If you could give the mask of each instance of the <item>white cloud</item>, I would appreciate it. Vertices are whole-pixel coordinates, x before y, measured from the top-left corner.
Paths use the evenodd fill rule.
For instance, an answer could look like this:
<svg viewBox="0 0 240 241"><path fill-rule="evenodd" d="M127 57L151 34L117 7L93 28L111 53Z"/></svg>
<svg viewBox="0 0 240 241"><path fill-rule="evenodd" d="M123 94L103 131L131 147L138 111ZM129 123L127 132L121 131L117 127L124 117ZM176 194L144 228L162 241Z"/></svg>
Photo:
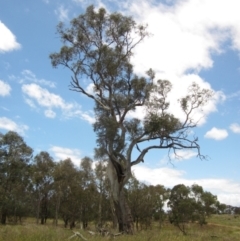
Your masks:
<svg viewBox="0 0 240 241"><path fill-rule="evenodd" d="M49 109L48 110L44 110L46 111L44 112L46 117L51 118L55 118L56 114L55 112Z"/></svg>
<svg viewBox="0 0 240 241"><path fill-rule="evenodd" d="M57 87L56 86L55 82L50 81L43 79L38 79L34 73L32 71L28 70L23 70L21 73L23 77L24 78L19 78L19 82L22 84L26 82L31 82L47 86L53 88Z"/></svg>
<svg viewBox="0 0 240 241"><path fill-rule="evenodd" d="M95 0L94 2L94 6L96 9L104 7L102 8L106 8L104 9L108 10L108 6L107 5L109 4L105 4L104 1L100 0ZM72 1L78 4L82 6L81 7L85 8L89 6L89 0L74 0Z"/></svg>
<svg viewBox="0 0 240 241"><path fill-rule="evenodd" d="M56 146L52 146L50 149L50 150L54 155L57 159L58 161L68 159L66 158L70 158L75 165L79 167L82 156L81 158L81 151L77 149L73 149L62 147Z"/></svg>
<svg viewBox="0 0 240 241"><path fill-rule="evenodd" d="M50 118L54 118L56 117L56 113L53 109L59 110L61 111L64 118L72 118L76 117L86 121L90 123L90 124L94 123L95 120L91 111L83 111L81 110L81 106L74 102L67 102L60 96L56 94L50 92L46 88L42 88L42 87L34 83L30 84L26 84L22 85L22 92L24 93L25 97L25 102L30 106L33 108L37 108L37 106L45 108L44 113L46 117Z"/></svg>
<svg viewBox="0 0 240 241"><path fill-rule="evenodd" d="M0 129L3 129L9 131L13 131L17 132L21 134L24 134L26 130L28 130L29 129L27 125L22 124L18 124L12 120L6 117L0 117Z"/></svg>
<svg viewBox="0 0 240 241"><path fill-rule="evenodd" d="M156 2L149 1L129 0L119 4L123 13L131 15L139 22L148 24L148 30L152 35L145 39L135 50L134 63L136 72L142 74L151 67L157 72L157 78L163 79L167 79L173 82L177 95L174 94L171 100L179 98L180 94L185 93L189 82L198 79L199 86L206 86L208 80L204 80L199 76L199 72L203 69L208 69L213 67L213 55L223 53L230 47L240 52L240 30L239 26L240 20L240 16L238 10L240 6L239 1L233 0L223 0L219 1L213 0L184 0L172 1L172 5L166 5L160 1ZM201 116L200 124L205 123L209 114L214 111L217 111L217 104L227 98L222 92L215 90L215 97L202 111L196 113L196 120ZM180 114L178 109L174 107L174 113Z"/></svg>
<svg viewBox="0 0 240 241"><path fill-rule="evenodd" d="M158 168L152 169L142 165L133 166L133 171L137 179L143 182L154 185L160 184L166 187L171 188L178 184L183 184L189 186L194 185L192 184L197 184L203 187L205 191L210 191L213 195L217 195L219 201L223 203L238 206L240 205L240 183L235 182L224 179L213 178L205 179L187 179L184 177L185 173L184 171L171 168Z"/></svg>
<svg viewBox="0 0 240 241"><path fill-rule="evenodd" d="M31 108L36 109L37 109L36 105L34 103L31 99L25 97L24 99L25 101Z"/></svg>
<svg viewBox="0 0 240 241"><path fill-rule="evenodd" d="M240 134L240 125L238 123L234 123L230 125L230 129L235 133Z"/></svg>
<svg viewBox="0 0 240 241"><path fill-rule="evenodd" d="M215 91L211 88L210 84L206 82L196 74L188 74L179 76L164 74L158 79L169 79L173 86L171 91L168 96L167 100L170 104L169 108L169 112L171 113L181 121L185 121L186 117L185 113L182 110L178 101L181 98L188 94L188 87L194 82L199 85L200 88L208 89L213 92L213 96L208 102L205 106L199 108L192 111L191 116L192 120L200 126L206 123L208 115L213 112L217 112L217 104L223 102L226 98L223 92L219 91ZM138 118L143 119L146 113L142 107L137 107L135 111L130 113L129 116Z"/></svg>
<svg viewBox="0 0 240 241"><path fill-rule="evenodd" d="M177 99L187 93L187 88L191 82L195 81L202 87L212 89L208 82L199 76L199 72L203 69L208 69L213 67L213 54L222 54L225 50L225 42L230 43L232 48L240 50L240 32L239 28L240 16L238 12L239 3L235 0L224 0L216 2L216 0L184 0L172 1L170 6L160 2L152 4L152 1L129 0L124 2L116 3L120 8L124 15L132 15L139 23L148 23L148 30L152 35L145 39L135 50L135 55L133 61L136 73L143 74L150 67L156 71L156 77L160 79L167 79L171 81L174 87L172 93L169 98L171 105L170 111L183 120L183 114L177 104ZM200 125L205 123L209 114L217 110L217 105L226 99L224 93L218 90L213 90L214 96L205 107L200 110L196 110L194 114L194 119ZM131 114L133 116L143 118L143 110L139 107L136 112ZM96 5L103 5L106 9L107 1L102 0ZM88 1L82 0L73 0L84 5Z"/></svg>
<svg viewBox="0 0 240 241"><path fill-rule="evenodd" d="M176 1L172 6L167 6L160 2L153 5L151 2L134 0L129 2L128 8L130 13L140 22L144 22L148 24L149 28L149 32L154 35L146 40L142 46L136 51L138 56L143 56L147 64L157 70L181 75L189 70L199 71L203 68L209 68L213 66L212 53L223 53L223 42L230 40L234 48L240 50L240 43L239 36L240 32L239 27L240 16L237 10L240 4L237 0L224 0L220 1L212 0L182 0ZM144 48L147 44L148 48Z"/></svg>
<svg viewBox="0 0 240 241"><path fill-rule="evenodd" d="M0 80L0 96L5 96L10 95L11 88L9 84L4 82L5 81Z"/></svg>
<svg viewBox="0 0 240 241"><path fill-rule="evenodd" d="M171 159L175 159L177 161L187 160L197 156L197 153L191 150L180 150L176 151L176 156L173 152L171 155Z"/></svg>
<svg viewBox="0 0 240 241"><path fill-rule="evenodd" d="M214 126L211 130L206 133L204 137L206 138L218 140L222 140L226 138L228 136L228 132L224 129L219 129L215 127Z"/></svg>
<svg viewBox="0 0 240 241"><path fill-rule="evenodd" d="M95 84L91 83L87 86L86 91L86 92L92 95L96 94L94 92L94 85Z"/></svg>
<svg viewBox="0 0 240 241"><path fill-rule="evenodd" d="M80 118L86 121L91 124L95 123L95 117L94 119L93 115L89 114L91 112L81 112L78 114L82 117Z"/></svg>
<svg viewBox="0 0 240 241"><path fill-rule="evenodd" d="M70 109L74 106L71 104L69 104L64 101L60 96L52 93L47 90L48 89L43 88L36 84L32 83L33 84L25 84L22 86L22 90L24 94L25 94L30 98L31 98L36 101L40 106L49 107L61 108L66 110L69 109Z"/></svg>
<svg viewBox="0 0 240 241"><path fill-rule="evenodd" d="M68 20L68 14L69 10L62 5L59 7L54 11L57 16L58 16L59 20L63 22Z"/></svg>
<svg viewBox="0 0 240 241"><path fill-rule="evenodd" d="M16 38L10 30L0 21L0 34L1 38L0 39L0 53L3 52L3 53L6 52L18 49L22 46L16 41Z"/></svg>
<svg viewBox="0 0 240 241"><path fill-rule="evenodd" d="M146 182L153 185L162 184L167 187L172 187L177 184L181 183L183 174L184 174L184 171L181 171L169 168L160 168L152 169L142 165L135 165L137 166L133 166L132 170L138 180L145 182Z"/></svg>
<svg viewBox="0 0 240 241"><path fill-rule="evenodd" d="M234 99L235 98L240 99L240 90L237 91L227 96L227 99Z"/></svg>

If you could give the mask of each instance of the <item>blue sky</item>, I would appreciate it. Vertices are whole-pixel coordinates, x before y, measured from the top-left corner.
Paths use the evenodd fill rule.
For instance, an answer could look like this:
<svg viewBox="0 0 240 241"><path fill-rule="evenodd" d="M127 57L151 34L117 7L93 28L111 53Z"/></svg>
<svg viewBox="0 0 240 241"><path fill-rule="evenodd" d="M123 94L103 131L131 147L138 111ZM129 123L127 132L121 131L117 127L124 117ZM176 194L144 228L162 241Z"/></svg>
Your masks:
<svg viewBox="0 0 240 241"><path fill-rule="evenodd" d="M172 104L186 92L188 85L193 81L197 82L201 87L211 88L214 92L214 97L201 113L196 113L196 118L202 117L198 127L194 131L199 138L202 153L209 156L208 160L201 161L195 157L195 153L188 151L181 152L182 159L173 159L170 164L165 151L155 151L148 154L144 162L134 167L134 172L138 179L153 184L161 184L169 188L180 183L188 185L195 183L202 185L204 189L216 194L221 202L228 204L240 206L240 68L240 17L239 12L240 2L236 0L170 0L160 1L130 0L122 2L111 0L86 1L82 0L58 0L18 1L10 0L6 1L0 0L0 132L5 133L10 130L16 131L23 136L27 144L33 148L35 152L48 151L56 161L70 157L77 166L85 155L93 158L93 150L95 146L95 136L91 125L94 121L94 116L92 111L93 103L85 97L68 90L70 78L70 72L63 68L53 69L48 56L52 52L60 50L61 44L56 33L56 26L60 20L66 23L83 12L89 4L93 4L97 7L103 6L109 11L119 11L126 15L131 15L138 23L148 23L148 30L152 35L138 46L133 59L133 63L137 74L142 74L151 67L156 71L157 78L170 80L173 84L173 92L170 98ZM173 107L171 111L181 118L179 108ZM142 112L139 108L133 115L143 118Z"/></svg>

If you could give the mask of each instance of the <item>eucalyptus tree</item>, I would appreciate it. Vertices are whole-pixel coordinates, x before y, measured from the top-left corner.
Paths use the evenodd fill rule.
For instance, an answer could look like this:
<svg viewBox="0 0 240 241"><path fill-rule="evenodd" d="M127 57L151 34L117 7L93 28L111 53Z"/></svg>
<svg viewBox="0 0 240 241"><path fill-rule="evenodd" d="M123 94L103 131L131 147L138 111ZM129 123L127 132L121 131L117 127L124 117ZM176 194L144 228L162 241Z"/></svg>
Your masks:
<svg viewBox="0 0 240 241"><path fill-rule="evenodd" d="M169 198L168 206L171 210L169 214L169 219L171 223L172 223L180 229L185 236L186 234L186 223L187 223L192 220L195 210L195 199L190 197L190 188L186 186L183 184L178 184L172 188Z"/></svg>
<svg viewBox="0 0 240 241"><path fill-rule="evenodd" d="M49 212L49 204L50 196L53 190L53 185L54 179L53 175L55 166L55 163L53 159L48 152L42 151L34 157L33 161L32 170L32 178L33 192L36 199L36 215L37 223L39 223L39 217L41 220L41 224L47 223L46 222Z"/></svg>
<svg viewBox="0 0 240 241"><path fill-rule="evenodd" d="M70 221L71 228L77 219L79 219L80 214L81 198L80 198L83 194L81 186L81 176L80 172L74 165L70 158L61 161L56 164L53 175L54 179L54 194L53 199L55 203L55 225L59 224L57 223L60 215L63 220L66 228Z"/></svg>
<svg viewBox="0 0 240 241"><path fill-rule="evenodd" d="M30 159L31 161L33 151L32 148L27 145L23 139L18 133L12 131L8 131L5 135L0 134L0 198L0 207L1 223L6 224L7 217L11 216L15 216L27 207L22 207L26 201L26 197L28 193L28 189L30 174Z"/></svg>
<svg viewBox="0 0 240 241"><path fill-rule="evenodd" d="M126 190L127 192L127 197L129 205L131 209L132 217L133 215L133 220L136 226L137 231L139 228L139 224L142 226L141 224L142 218L149 215L146 215L146 205L147 207L146 200L147 195L144 191L148 187L144 184L139 182L133 174L132 177L129 179Z"/></svg>
<svg viewBox="0 0 240 241"><path fill-rule="evenodd" d="M205 213L207 217L211 216L211 214L217 213L217 207L218 205L217 206L218 199L217 201L217 196L212 194L211 192L205 191L204 191L202 195L202 200L204 208Z"/></svg>
<svg viewBox="0 0 240 241"><path fill-rule="evenodd" d="M83 193L81 199L81 219L83 227L83 228L87 228L88 227L88 223L93 217L94 211L97 212L97 207L96 202L95 204L98 195L97 188L95 184L94 174L92 166L93 162L92 158L86 157L85 157L81 159L80 167L81 183L81 187L83 191Z"/></svg>
<svg viewBox="0 0 240 241"><path fill-rule="evenodd" d="M153 208L155 221L156 219L157 221L158 219L160 228L161 228L166 217L166 214L164 210L164 206L169 198L170 193L170 189L166 188L162 185L159 185L159 184L155 186L149 186L149 193L151 194L153 202Z"/></svg>
<svg viewBox="0 0 240 241"><path fill-rule="evenodd" d="M109 203L110 202L106 203L107 197L109 197L109 191L108 184L106 176L106 163L102 160L98 162L97 161L94 170L94 178L96 187L98 192L98 196L97 200L98 204L97 221L99 227L102 227L105 221L108 221L110 218L110 213L108 209L107 211L107 207L109 207Z"/></svg>
<svg viewBox="0 0 240 241"><path fill-rule="evenodd" d="M130 17L117 13L108 13L102 8L95 10L93 6L89 6L85 12L72 20L67 27L61 22L56 29L63 45L59 52L52 53L50 57L53 67L64 66L71 71L70 90L75 91L92 99L95 105L94 109L96 121L93 125L97 138L96 158L108 158L109 162L108 174L110 179L116 214L118 218L119 231L131 232L131 219L124 196L123 188L131 175L131 167L142 162L148 151L155 149L168 149L174 151L187 148L196 149L199 156L201 156L198 139L191 134L190 129L196 127L196 123L192 117L193 110L203 106L211 96L211 91L200 88L195 82L190 86L188 95L179 100L179 107L185 115L185 120L180 120L169 112L169 104L167 98L172 86L169 81L155 80L155 74L153 70L148 70L144 76L137 76L134 72L134 67L131 61L135 47L139 44L149 35L144 25L139 25ZM133 118L131 114L138 107L146 108L146 116L143 122L140 118ZM138 148L139 154L133 158L132 152Z"/></svg>

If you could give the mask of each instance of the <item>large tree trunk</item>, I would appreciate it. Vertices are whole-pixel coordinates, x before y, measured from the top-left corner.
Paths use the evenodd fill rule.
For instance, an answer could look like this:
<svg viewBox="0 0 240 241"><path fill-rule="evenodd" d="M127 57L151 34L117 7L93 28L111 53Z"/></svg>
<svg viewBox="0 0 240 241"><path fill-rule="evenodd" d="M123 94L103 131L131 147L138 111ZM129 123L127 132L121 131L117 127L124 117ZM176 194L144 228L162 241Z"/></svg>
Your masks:
<svg viewBox="0 0 240 241"><path fill-rule="evenodd" d="M125 232L129 234L132 234L133 232L133 221L130 209L128 205L124 194L124 190L122 189L119 194L118 200L114 200L115 211L117 216L119 228L119 232Z"/></svg>
<svg viewBox="0 0 240 241"><path fill-rule="evenodd" d="M133 220L130 209L128 205L125 197L124 188L125 183L126 183L130 176L130 173L126 173L125 177L121 179L119 178L115 169L113 165L109 162L107 173L109 179L111 184L111 189L114 206L115 215L117 216L119 232L124 232L130 234L134 233L133 232Z"/></svg>

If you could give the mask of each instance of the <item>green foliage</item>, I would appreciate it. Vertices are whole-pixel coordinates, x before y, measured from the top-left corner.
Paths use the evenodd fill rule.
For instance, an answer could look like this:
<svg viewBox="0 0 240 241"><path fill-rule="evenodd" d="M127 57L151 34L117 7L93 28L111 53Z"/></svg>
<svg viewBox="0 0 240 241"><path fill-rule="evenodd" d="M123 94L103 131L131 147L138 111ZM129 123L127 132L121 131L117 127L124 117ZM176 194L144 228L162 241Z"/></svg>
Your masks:
<svg viewBox="0 0 240 241"><path fill-rule="evenodd" d="M181 121L169 111L170 104L168 97L173 85L167 80L155 80L155 72L150 68L144 76L138 76L134 73L134 69L131 60L135 48L148 34L145 26L136 24L134 20L119 13L109 13L103 8L95 10L93 6L89 6L84 13L73 19L67 28L61 22L56 29L63 45L59 51L51 54L50 57L53 67L66 66L71 72L70 89L85 95L94 101L95 122L93 126L97 137L97 147L95 151L95 157L99 159L107 159L114 169L115 176L110 180L114 199L115 210L118 217L119 227L131 227L130 221L125 220L131 215L125 215L127 211L123 195L123 188L131 175L131 167L143 161L146 154L153 149L168 149L174 153L180 149L196 149L198 157L203 158L197 138L190 134L189 129L196 127L197 121L193 121L193 114L194 110L202 107L210 98L212 94L209 90L201 89L195 82L189 87L188 95L179 100L179 106L185 115L185 119ZM141 107L145 117L143 121L138 118L130 117L137 107ZM135 148L140 152L133 161L132 154ZM93 86L93 91L89 92L86 84ZM138 146L143 143L147 144L142 149ZM128 232L130 230L119 230Z"/></svg>
<svg viewBox="0 0 240 241"><path fill-rule="evenodd" d="M35 156L33 161L33 165L31 167L32 173L31 177L32 181L32 193L35 200L37 223L39 222L39 218L41 218L41 224L44 224L49 215L49 205L48 205L51 193L53 189L53 175L55 164L52 157L46 152L41 152Z"/></svg>
<svg viewBox="0 0 240 241"><path fill-rule="evenodd" d="M88 157L84 157L81 161L80 167L76 167L70 159L66 159L56 163L50 155L46 152L41 152L32 159L32 149L24 142L22 137L13 132L9 132L1 136L0 161L0 190L1 194L0 203L0 213L2 223L19 222L24 222L24 217L31 216L41 219L41 222L46 226L45 218L53 218L56 225L63 221L65 226L69 226L73 228L77 221L86 229L92 222L102 227L107 221L112 220L112 205L110 201L110 189L109 184L106 178L106 165L107 161L98 162L93 165L93 160ZM143 230L155 227L157 222L157 226L166 229L166 214L164 210L164 206L169 198L169 205L170 211L169 215L170 221L186 233L190 233L189 224L193 225L197 223L203 226L213 213L235 213L235 216L230 216L231 222L237 224L238 218L239 207L234 207L224 204L219 203L216 196L206 191L200 186L195 184L190 187L187 187L181 184L176 186L171 190L159 185L154 186L141 183L134 177L129 180L124 192L127 197L137 229ZM134 120L132 125L139 125Z"/></svg>
<svg viewBox="0 0 240 241"><path fill-rule="evenodd" d="M142 229L146 229L152 227L152 222L157 220L159 222L159 226L161 227L166 217L163 207L164 207L164 204L168 198L169 194L169 190L165 189L162 185L157 185L155 186L151 185L149 186L145 184L141 183L133 176L129 181L126 190L127 195L129 203L136 226L137 230Z"/></svg>
<svg viewBox="0 0 240 241"><path fill-rule="evenodd" d="M28 201L28 197L27 193L28 189L30 173L29 163L31 159L33 150L25 143L22 137L15 132L10 131L4 135L1 135L0 140L0 197L1 195L0 204L0 209L1 223L6 225L6 220L7 216L13 216L15 221L17 221L17 217L21 217L25 207L21 204Z"/></svg>
<svg viewBox="0 0 240 241"><path fill-rule="evenodd" d="M176 226L186 235L186 224L190 222L198 222L201 226L206 223L206 217L208 217L212 214L216 212L216 209L218 204L217 197L211 194L210 192L204 191L202 187L196 184L192 185L191 187L187 187L182 184L174 186L171 192L169 199L168 205L170 208L169 220Z"/></svg>
<svg viewBox="0 0 240 241"><path fill-rule="evenodd" d="M67 28L61 22L56 29L63 45L59 52L52 53L50 57L53 67L66 66L72 73L70 89L85 95L94 100L96 121L93 126L97 136L97 147L95 151L97 158L107 158L113 163L115 168L122 164L125 169L125 175L123 179L124 185L130 176L130 166L140 163L149 150L168 148L173 151L187 148L196 149L198 156L202 157L196 137L191 137L189 129L196 127L197 122L193 122L192 115L194 110L202 107L213 96L210 90L200 88L195 82L189 87L188 95L179 100L179 106L185 114L185 120L181 121L169 111L170 102L168 96L172 88L171 82L167 80L155 80L155 73L151 68L146 72L146 76L138 76L134 73L131 61L134 49L148 34L145 26L136 24L132 18L118 13L109 13L103 8L95 10L93 6L89 6L84 13L73 19ZM137 118L131 118L131 113L138 107L142 107L147 112L143 122ZM159 140L159 145L150 143L143 149L138 148L138 144L145 143L152 140ZM93 93L87 92L86 85L82 82L83 77L93 88ZM136 159L132 161L132 152L136 147L140 152ZM120 174L116 169L120 181Z"/></svg>

